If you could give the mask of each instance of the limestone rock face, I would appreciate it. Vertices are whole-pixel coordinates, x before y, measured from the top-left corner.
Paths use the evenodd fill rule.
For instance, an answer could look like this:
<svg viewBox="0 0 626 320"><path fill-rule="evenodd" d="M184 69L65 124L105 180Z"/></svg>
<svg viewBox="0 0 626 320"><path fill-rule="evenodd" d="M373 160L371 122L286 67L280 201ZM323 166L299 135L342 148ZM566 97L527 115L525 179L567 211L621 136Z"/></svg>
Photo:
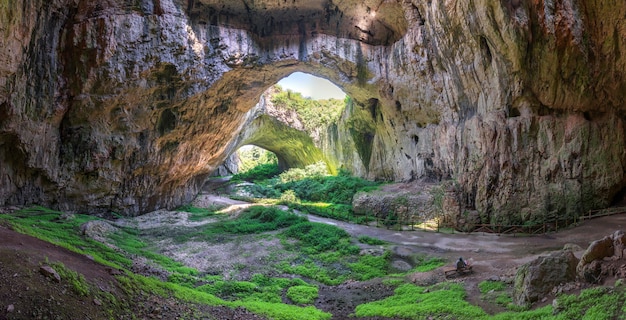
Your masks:
<svg viewBox="0 0 626 320"><path fill-rule="evenodd" d="M136 214L190 202L206 178L238 147L240 133L256 118L253 109L263 91L291 72L300 71L324 77L339 85L355 102L344 114L344 122L319 139L324 155L336 168L343 167L367 178L406 181L423 178L456 180L460 215L466 210L478 212L483 222L504 223L549 219L608 205L624 184L625 148L624 117L626 90L626 31L623 27L626 4L587 0L526 2L486 0L432 1L410 0L372 1L313 0L309 1L140 0L27 0L0 2L0 204L43 204L66 210L109 211Z"/></svg>

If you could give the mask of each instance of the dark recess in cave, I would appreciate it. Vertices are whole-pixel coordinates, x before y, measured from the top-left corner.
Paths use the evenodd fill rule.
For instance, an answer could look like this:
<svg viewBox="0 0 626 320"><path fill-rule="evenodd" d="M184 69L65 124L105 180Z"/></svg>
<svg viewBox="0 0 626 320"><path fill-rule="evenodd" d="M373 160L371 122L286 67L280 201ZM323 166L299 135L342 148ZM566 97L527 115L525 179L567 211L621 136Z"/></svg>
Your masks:
<svg viewBox="0 0 626 320"><path fill-rule="evenodd" d="M169 109L166 109L162 111L162 112L157 125L157 129L160 135L162 136L167 133L173 130L176 126L176 117L174 113Z"/></svg>
<svg viewBox="0 0 626 320"><path fill-rule="evenodd" d="M487 40L484 36L480 36L480 47L483 54L486 59L486 62L489 64L493 63L492 62L493 57Z"/></svg>
<svg viewBox="0 0 626 320"><path fill-rule="evenodd" d="M513 107L509 107L507 117L511 118L516 117L517 117L521 116L521 113L518 108Z"/></svg>
<svg viewBox="0 0 626 320"><path fill-rule="evenodd" d="M615 206L619 207L626 206L626 186L623 186L622 189L617 192L614 196L611 202L610 206Z"/></svg>

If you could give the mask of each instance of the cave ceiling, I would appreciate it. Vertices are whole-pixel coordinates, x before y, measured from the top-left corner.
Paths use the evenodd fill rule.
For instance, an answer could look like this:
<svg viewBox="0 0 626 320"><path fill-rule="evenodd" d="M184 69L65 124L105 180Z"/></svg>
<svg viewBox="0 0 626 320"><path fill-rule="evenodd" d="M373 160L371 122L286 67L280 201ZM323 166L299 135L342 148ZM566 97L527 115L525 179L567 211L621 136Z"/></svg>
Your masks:
<svg viewBox="0 0 626 320"><path fill-rule="evenodd" d="M188 11L191 18L201 23L226 26L248 30L257 37L261 43L271 44L273 38L284 36L292 36L313 37L319 34L325 34L345 38L355 39L371 45L389 45L401 38L407 32L407 23L401 6L398 2L392 1L370 0L366 1L290 0L269 1L265 0L239 0L235 1L201 0L189 1Z"/></svg>

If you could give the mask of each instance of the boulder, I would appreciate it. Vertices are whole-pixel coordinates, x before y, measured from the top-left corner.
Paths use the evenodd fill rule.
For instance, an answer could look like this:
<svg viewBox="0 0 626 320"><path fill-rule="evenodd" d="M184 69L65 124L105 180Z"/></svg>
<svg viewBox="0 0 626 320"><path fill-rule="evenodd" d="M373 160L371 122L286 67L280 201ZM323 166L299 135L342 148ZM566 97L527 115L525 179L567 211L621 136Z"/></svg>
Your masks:
<svg viewBox="0 0 626 320"><path fill-rule="evenodd" d="M623 254L624 245L626 242L626 236L623 231L619 230L610 235L591 243L582 256L577 266L577 273L580 277L591 283L597 283L601 282L601 269L602 271L601 261L608 257L622 258Z"/></svg>
<svg viewBox="0 0 626 320"><path fill-rule="evenodd" d="M40 267L40 273L45 276L56 282L61 282L61 278L59 274L51 267L46 265Z"/></svg>
<svg viewBox="0 0 626 320"><path fill-rule="evenodd" d="M80 230L83 235L90 238L100 242L106 242L106 236L110 233L117 231L117 228L105 221L97 220L92 220L94 221L89 221L82 225L81 224Z"/></svg>
<svg viewBox="0 0 626 320"><path fill-rule="evenodd" d="M535 260L520 267L517 272L515 282L513 297L514 302L518 305L528 305L538 301L546 295L550 293L555 286L572 281L576 280L576 267L578 260L571 251L560 251L554 252L547 256L540 256Z"/></svg>

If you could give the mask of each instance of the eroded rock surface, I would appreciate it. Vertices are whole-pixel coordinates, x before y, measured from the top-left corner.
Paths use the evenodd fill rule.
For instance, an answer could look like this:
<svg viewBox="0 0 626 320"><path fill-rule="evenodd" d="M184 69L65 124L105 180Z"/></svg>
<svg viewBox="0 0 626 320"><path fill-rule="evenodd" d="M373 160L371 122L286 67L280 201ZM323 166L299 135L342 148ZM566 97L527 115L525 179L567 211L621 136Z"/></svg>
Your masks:
<svg viewBox="0 0 626 320"><path fill-rule="evenodd" d="M331 161L336 168L344 167L366 178L406 181L423 178L456 180L459 213L477 211L483 222L508 223L550 219L608 205L623 186L626 160L623 112L626 108L626 31L623 27L626 4L589 0L524 2L487 0L433 1L263 1L176 0L142 1L29 0L0 3L0 205L40 203L66 210L113 211L134 215L191 201L207 177L237 148L237 136L253 117L253 109L263 91L291 72L303 71L332 80L351 96L356 103L345 111L342 124L321 139L324 150L337 150Z"/></svg>
<svg viewBox="0 0 626 320"><path fill-rule="evenodd" d="M563 250L562 251L554 252L547 256L542 256L531 262L520 267L517 272L515 279L515 284L513 296L514 302L519 305L528 305L538 301L552 291L556 287L562 284L571 282L576 279L576 265L579 261L570 250Z"/></svg>

